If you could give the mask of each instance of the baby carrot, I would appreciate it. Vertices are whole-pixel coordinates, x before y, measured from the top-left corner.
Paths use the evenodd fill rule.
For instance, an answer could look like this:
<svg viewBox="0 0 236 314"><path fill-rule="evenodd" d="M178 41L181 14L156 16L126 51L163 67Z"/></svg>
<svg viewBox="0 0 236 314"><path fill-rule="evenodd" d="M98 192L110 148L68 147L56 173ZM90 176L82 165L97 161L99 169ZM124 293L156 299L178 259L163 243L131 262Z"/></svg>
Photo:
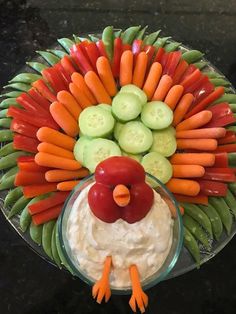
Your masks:
<svg viewBox="0 0 236 314"><path fill-rule="evenodd" d="M174 85L169 91L166 97L165 98L164 102L172 109L172 111L174 110L181 97L183 93L184 89L182 85Z"/></svg>
<svg viewBox="0 0 236 314"><path fill-rule="evenodd" d="M207 166L209 167L214 165L215 161L215 155L211 153L179 153L172 155L172 156L170 160L171 164L182 165L190 165L195 164L193 165Z"/></svg>
<svg viewBox="0 0 236 314"><path fill-rule="evenodd" d="M174 85L179 83L181 78L182 77L184 73L187 69L189 65L188 64L185 60L181 60L183 61L180 61L175 70L173 77L173 83Z"/></svg>
<svg viewBox="0 0 236 314"><path fill-rule="evenodd" d="M45 142L53 144L71 151L73 151L74 146L76 142L75 139L72 138L60 132L50 128L46 127L42 127L38 130L37 134L37 138L42 142Z"/></svg>
<svg viewBox="0 0 236 314"><path fill-rule="evenodd" d="M191 139L200 138L211 138L213 139L220 138L224 137L226 133L226 129L221 127L218 127L214 128L206 128L190 130L177 131L176 134L176 138L193 138Z"/></svg>
<svg viewBox="0 0 236 314"><path fill-rule="evenodd" d="M178 202L188 203L197 204L208 205L208 198L207 196L202 194L198 194L197 196L189 196L174 194L175 197Z"/></svg>
<svg viewBox="0 0 236 314"><path fill-rule="evenodd" d="M183 120L184 116L189 109L193 101L194 97L192 94L188 93L183 96L177 105L177 106L174 112L173 122L173 126L175 126L181 122Z"/></svg>
<svg viewBox="0 0 236 314"><path fill-rule="evenodd" d="M120 62L120 86L122 86L133 83L132 82L133 72L133 53L129 50L127 50L122 53L122 54Z"/></svg>
<svg viewBox="0 0 236 314"><path fill-rule="evenodd" d="M176 178L182 178L201 177L204 175L205 171L204 167L203 167L199 165L193 165L195 164L189 165L190 164L186 165L182 164L183 165L172 165L173 171L173 177Z"/></svg>
<svg viewBox="0 0 236 314"><path fill-rule="evenodd" d="M48 153L40 152L35 155L35 161L38 165L43 166L61 169L68 170L77 170L81 168L82 167L80 163L75 160L73 160L66 158L50 154Z"/></svg>
<svg viewBox="0 0 236 314"><path fill-rule="evenodd" d="M104 86L98 76L94 71L89 71L85 74L84 78L87 85L92 92L96 99L98 103L112 104L111 103L111 98L107 92Z"/></svg>
<svg viewBox="0 0 236 314"><path fill-rule="evenodd" d="M57 205L46 210L42 212L36 214L32 216L32 220L35 225L39 225L47 222L53 219L54 219L58 218L61 212L64 203Z"/></svg>
<svg viewBox="0 0 236 314"><path fill-rule="evenodd" d="M176 128L176 131L189 130L196 129L201 127L206 124L211 120L212 116L212 112L207 110L204 110L202 111L179 123Z"/></svg>
<svg viewBox="0 0 236 314"><path fill-rule="evenodd" d="M64 105L59 102L55 101L57 102L53 102L50 106L50 112L53 118L57 123L63 130L68 136L74 137L78 135L79 131L79 129L77 121L75 119L69 112L65 107Z"/></svg>
<svg viewBox="0 0 236 314"><path fill-rule="evenodd" d="M190 86L194 83L200 79L201 75L202 75L200 70L198 69L197 68L194 72L189 75L182 81L179 83L185 88L186 88Z"/></svg>
<svg viewBox="0 0 236 314"><path fill-rule="evenodd" d="M198 183L198 182L191 180L181 179L171 178L166 184L167 188L173 193L175 193L190 196L197 196L200 191L200 186Z"/></svg>
<svg viewBox="0 0 236 314"><path fill-rule="evenodd" d="M110 64L107 58L103 56L102 56L98 58L96 62L96 66L98 73L99 76L106 90L110 96L112 96L116 95L117 91L116 83L113 76Z"/></svg>
<svg viewBox="0 0 236 314"><path fill-rule="evenodd" d="M85 176L89 175L89 171L85 168L80 168L82 169L72 171L66 170L62 170L56 169L50 170L45 173L45 177L48 182L58 182L75 179L87 177Z"/></svg>
<svg viewBox="0 0 236 314"><path fill-rule="evenodd" d="M194 139L194 141L191 139L177 139L177 148L180 149L193 149L205 151L212 151L216 150L217 146L217 140L213 139Z"/></svg>
<svg viewBox="0 0 236 314"><path fill-rule="evenodd" d="M57 184L57 189L60 191L70 191L81 181L77 180L72 180L74 181L67 181L61 182Z"/></svg>
<svg viewBox="0 0 236 314"><path fill-rule="evenodd" d="M70 83L69 85L69 89L71 93L79 104L80 104L81 108L84 109L87 107L92 106L93 104L86 95L81 88L74 84L75 83Z"/></svg>
<svg viewBox="0 0 236 314"><path fill-rule="evenodd" d="M144 87L143 86L145 76L147 68L148 61L148 57L146 53L143 51L138 54L135 65L133 74L132 83L140 88Z"/></svg>
<svg viewBox="0 0 236 314"><path fill-rule="evenodd" d="M152 100L160 100L160 101L164 100L164 99L172 85L172 79L171 77L167 75L163 75L160 80L158 85L154 93Z"/></svg>
<svg viewBox="0 0 236 314"><path fill-rule="evenodd" d="M79 116L82 111L82 109L79 104L71 94L67 91L63 91L65 90L61 91L57 94L57 100L65 106L65 107L76 120L78 120Z"/></svg>
<svg viewBox="0 0 236 314"><path fill-rule="evenodd" d="M72 81L77 87L81 89L89 100L90 100L91 104L95 105L97 102L95 98L89 89L85 82L84 78L80 73L76 72L74 73L73 73L71 77Z"/></svg>
<svg viewBox="0 0 236 314"><path fill-rule="evenodd" d="M162 72L162 67L160 63L158 62L154 62L151 66L145 82L143 87L143 91L146 93L148 100L151 100L156 88L161 76Z"/></svg>
<svg viewBox="0 0 236 314"><path fill-rule="evenodd" d="M39 152L42 152L47 153L61 157L62 157L74 160L74 154L70 151L53 144L45 142L43 142L39 144L37 148Z"/></svg>

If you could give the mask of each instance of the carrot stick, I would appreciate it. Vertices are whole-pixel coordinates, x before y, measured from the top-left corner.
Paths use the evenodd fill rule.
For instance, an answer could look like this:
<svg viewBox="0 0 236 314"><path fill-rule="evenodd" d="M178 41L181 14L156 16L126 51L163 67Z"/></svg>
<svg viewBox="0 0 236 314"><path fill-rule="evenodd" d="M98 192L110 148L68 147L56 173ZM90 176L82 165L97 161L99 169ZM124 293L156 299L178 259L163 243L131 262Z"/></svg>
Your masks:
<svg viewBox="0 0 236 314"><path fill-rule="evenodd" d="M135 65L133 74L132 83L140 88L144 87L143 86L145 76L147 68L148 61L148 57L146 53L143 51L138 54Z"/></svg>
<svg viewBox="0 0 236 314"><path fill-rule="evenodd" d="M87 177L85 176L89 175L89 171L85 168L80 168L82 169L72 171L66 170L60 170L56 169L50 170L45 173L45 177L48 182L58 182L75 179Z"/></svg>
<svg viewBox="0 0 236 314"><path fill-rule="evenodd" d="M145 82L143 87L143 91L146 93L148 100L151 100L161 76L162 72L162 67L160 63L158 62L154 62L151 66Z"/></svg>
<svg viewBox="0 0 236 314"><path fill-rule="evenodd" d="M193 107L193 109L188 112L185 116L185 118L188 118L197 113L201 111L206 108L206 107L212 103L222 95L224 94L224 87L220 86L221 87L218 87L210 94L197 104Z"/></svg>
<svg viewBox="0 0 236 314"><path fill-rule="evenodd" d="M79 104L73 96L67 91L63 91L65 90L61 91L57 94L57 100L65 106L65 107L76 120L77 121L81 112L82 112L82 109Z"/></svg>
<svg viewBox="0 0 236 314"><path fill-rule="evenodd" d="M35 172L23 171L19 171L16 175L14 183L15 186L25 186L29 185L36 184L46 183L45 176L46 175L42 172Z"/></svg>
<svg viewBox="0 0 236 314"><path fill-rule="evenodd" d="M164 99L172 85L172 79L171 77L167 75L163 75L160 80L158 85L154 93L152 100L160 100L160 101L164 100Z"/></svg>
<svg viewBox="0 0 236 314"><path fill-rule="evenodd" d="M116 204L121 207L124 207L128 205L130 201L130 194L129 190L126 186L122 184L118 184L113 191L113 198Z"/></svg>
<svg viewBox="0 0 236 314"><path fill-rule="evenodd" d="M186 71L189 65L188 64L185 60L181 60L183 61L180 61L176 68L176 69L173 76L173 85L178 84L185 71Z"/></svg>
<svg viewBox="0 0 236 314"><path fill-rule="evenodd" d="M60 214L63 207L64 203L57 205L46 210L40 213L36 214L32 216L32 220L35 225L39 225L47 222L54 219L58 218Z"/></svg>
<svg viewBox="0 0 236 314"><path fill-rule="evenodd" d="M86 95L83 91L83 90L73 83L70 83L69 85L69 89L71 93L79 104L80 104L81 108L84 109L87 107L92 106L93 104Z"/></svg>
<svg viewBox="0 0 236 314"><path fill-rule="evenodd" d="M50 106L50 112L53 118L57 123L63 130L68 136L74 137L78 135L79 131L79 129L77 121L75 119L66 108L64 105L56 101L57 102L53 102Z"/></svg>
<svg viewBox="0 0 236 314"><path fill-rule="evenodd" d="M41 142L38 146L37 148L39 152L48 153L53 155L62 157L74 160L74 154L70 151L53 144L45 142Z"/></svg>
<svg viewBox="0 0 236 314"><path fill-rule="evenodd" d="M74 146L76 142L76 140L60 132L50 128L46 127L42 127L38 130L37 135L37 137L41 142L45 142L53 144L71 151L73 151Z"/></svg>
<svg viewBox="0 0 236 314"><path fill-rule="evenodd" d="M129 50L127 50L122 53L120 63L120 86L122 86L127 85L132 83L133 71L133 53Z"/></svg>
<svg viewBox="0 0 236 314"><path fill-rule="evenodd" d="M40 79L36 81L31 84L38 92L48 100L51 102L55 101L56 99L56 97L48 87L42 79Z"/></svg>
<svg viewBox="0 0 236 314"><path fill-rule="evenodd" d="M215 155L211 153L179 153L172 155L172 157L170 159L171 164L174 165L190 165L195 164L193 165L207 166L209 167L214 165L215 161Z"/></svg>
<svg viewBox="0 0 236 314"><path fill-rule="evenodd" d="M26 186L23 187L23 193L26 198L32 198L36 196L37 196L51 192L56 191L57 189L57 185L54 183L46 183L42 184L37 184Z"/></svg>
<svg viewBox="0 0 236 314"><path fill-rule="evenodd" d="M221 127L217 127L215 128L206 128L190 130L177 131L176 134L176 138L193 138L191 139L200 138L210 138L215 139L224 137L226 133L226 129Z"/></svg>
<svg viewBox="0 0 236 314"><path fill-rule="evenodd" d="M200 186L198 183L198 182L191 180L181 179L171 178L166 184L167 188L173 193L175 193L190 196L196 196L200 191Z"/></svg>
<svg viewBox="0 0 236 314"><path fill-rule="evenodd" d="M208 205L208 197L204 195L200 194L196 195L198 196L191 197L193 196L188 196L176 194L174 194L174 196L178 202L188 203L199 204Z"/></svg>
<svg viewBox="0 0 236 314"><path fill-rule="evenodd" d="M102 103L111 104L111 99L104 86L98 76L94 71L89 71L85 74L84 78L87 85L95 97L98 103Z"/></svg>
<svg viewBox="0 0 236 314"><path fill-rule="evenodd" d="M81 168L82 167L80 163L75 160L73 160L66 158L54 155L47 153L40 152L35 155L35 160L38 165L43 166L61 169L68 170L77 170Z"/></svg>
<svg viewBox="0 0 236 314"><path fill-rule="evenodd" d="M198 81L201 76L202 75L200 70L198 69L197 68L194 72L189 75L182 81L180 83L184 88L188 88L186 87L190 86L197 81Z"/></svg>
<svg viewBox="0 0 236 314"><path fill-rule="evenodd" d="M205 171L204 167L203 167L199 165L193 165L195 164L187 165L182 164L180 165L172 165L173 171L173 177L176 178L182 178L201 177L204 175Z"/></svg>
<svg viewBox="0 0 236 314"><path fill-rule="evenodd" d="M199 128L206 124L211 120L212 116L212 112L207 110L204 110L202 111L179 123L176 128L176 131L190 130Z"/></svg>
<svg viewBox="0 0 236 314"><path fill-rule="evenodd" d="M174 85L169 91L166 97L165 98L164 102L172 109L172 111L174 110L181 97L183 93L184 89L182 85Z"/></svg>
<svg viewBox="0 0 236 314"><path fill-rule="evenodd" d="M98 73L99 76L106 90L110 96L115 96L117 92L116 82L115 81L112 72L110 64L107 58L103 56L102 56L98 58L96 62L96 66Z"/></svg>
<svg viewBox="0 0 236 314"><path fill-rule="evenodd" d="M91 92L86 84L83 76L79 73L75 72L76 73L73 73L71 77L72 81L77 87L81 89L89 100L90 100L91 104L95 105L97 102L95 98Z"/></svg>
<svg viewBox="0 0 236 314"><path fill-rule="evenodd" d="M175 126L181 122L183 120L184 116L189 109L193 101L194 97L192 94L188 93L183 96L177 105L177 106L174 112L173 122L173 126Z"/></svg>
<svg viewBox="0 0 236 314"><path fill-rule="evenodd" d="M198 150L207 151L209 150L212 151L216 150L217 146L217 140L213 139L194 139L194 141L191 139L177 139L177 148L180 149L194 149Z"/></svg>
<svg viewBox="0 0 236 314"><path fill-rule="evenodd" d="M72 181L67 181L61 182L57 184L57 189L60 191L69 191L73 190L73 188L81 181L79 180L74 180Z"/></svg>

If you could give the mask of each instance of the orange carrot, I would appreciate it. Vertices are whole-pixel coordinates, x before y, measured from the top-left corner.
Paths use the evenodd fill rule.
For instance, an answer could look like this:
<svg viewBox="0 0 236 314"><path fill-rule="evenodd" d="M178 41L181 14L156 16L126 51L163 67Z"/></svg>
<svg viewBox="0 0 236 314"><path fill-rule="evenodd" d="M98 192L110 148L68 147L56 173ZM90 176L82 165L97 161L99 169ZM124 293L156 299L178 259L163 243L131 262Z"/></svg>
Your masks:
<svg viewBox="0 0 236 314"><path fill-rule="evenodd" d="M184 116L189 109L193 101L194 97L192 94L188 93L183 96L177 105L177 106L174 112L173 122L173 126L175 126L181 122L183 120Z"/></svg>
<svg viewBox="0 0 236 314"><path fill-rule="evenodd" d="M81 168L82 167L80 163L78 161L50 154L48 153L40 152L35 155L35 161L38 165L43 166L61 169L68 170L77 170Z"/></svg>
<svg viewBox="0 0 236 314"><path fill-rule="evenodd" d="M208 167L210 167L214 165L215 161L215 155L211 153L179 153L172 155L172 157L170 159L171 164L180 165L193 165L191 164L198 165Z"/></svg>
<svg viewBox="0 0 236 314"><path fill-rule="evenodd" d="M148 60L148 55L143 51L138 54L135 65L133 74L132 83L140 88L144 87L143 86L145 76L147 68Z"/></svg>
<svg viewBox="0 0 236 314"><path fill-rule="evenodd" d="M38 146L37 148L39 152L49 153L50 154L66 158L74 160L74 154L70 151L53 144L45 142L41 142Z"/></svg>
<svg viewBox="0 0 236 314"><path fill-rule="evenodd" d="M181 60L177 66L173 77L173 83L174 85L179 83L180 80L184 73L187 69L189 65L188 64L185 60Z"/></svg>
<svg viewBox="0 0 236 314"><path fill-rule="evenodd" d="M41 184L37 184L25 186L22 188L24 196L27 198L32 198L36 196L37 196L51 192L53 192L57 190L57 185L54 183L45 183Z"/></svg>
<svg viewBox="0 0 236 314"><path fill-rule="evenodd" d="M116 83L113 76L110 64L107 58L103 56L102 56L98 58L96 62L96 66L98 73L99 76L106 90L110 96L112 96L116 95L117 91Z"/></svg>
<svg viewBox="0 0 236 314"><path fill-rule="evenodd" d="M200 186L198 182L192 180L180 179L172 178L166 183L166 187L173 193L175 193L190 196L196 196L200 191Z"/></svg>
<svg viewBox="0 0 236 314"><path fill-rule="evenodd" d="M160 101L164 100L164 99L172 85L172 79L171 77L167 75L163 75L160 80L158 85L154 93L152 100L160 100Z"/></svg>
<svg viewBox="0 0 236 314"><path fill-rule="evenodd" d="M69 191L73 190L73 188L81 181L77 180L72 180L74 181L67 181L61 182L57 184L57 189L60 191Z"/></svg>
<svg viewBox="0 0 236 314"><path fill-rule="evenodd" d="M87 177L85 176L89 175L89 171L85 168L80 168L82 169L72 171L66 170L60 170L56 169L50 170L45 173L45 179L49 182L58 182L75 179Z"/></svg>
<svg viewBox="0 0 236 314"><path fill-rule="evenodd" d="M190 130L177 131L176 134L176 138L193 138L191 139L200 138L211 138L213 139L220 138L224 137L226 133L226 129L222 127L218 127L214 128L206 128Z"/></svg>
<svg viewBox="0 0 236 314"><path fill-rule="evenodd" d="M41 142L45 142L53 144L71 151L73 151L74 146L76 142L76 140L60 132L50 128L46 127L42 127L38 130L37 135L37 137Z"/></svg>
<svg viewBox="0 0 236 314"><path fill-rule="evenodd" d="M188 196L176 194L174 194L174 196L178 202L190 203L197 204L208 205L208 197L204 195L200 194L199 194L196 196Z"/></svg>
<svg viewBox="0 0 236 314"><path fill-rule="evenodd" d="M84 78L80 73L76 72L74 73L73 73L71 77L72 81L77 87L81 89L89 100L90 100L91 104L95 105L97 102L95 98L89 89L85 82Z"/></svg>
<svg viewBox="0 0 236 314"><path fill-rule="evenodd" d="M195 164L187 165L182 164L180 165L172 165L173 171L173 177L176 178L182 178L201 177L204 175L205 171L204 167L203 167L199 165L193 165Z"/></svg>
<svg viewBox="0 0 236 314"><path fill-rule="evenodd" d="M76 100L80 105L82 109L86 109L85 108L93 105L93 104L86 95L83 91L83 90L73 83L70 83L69 85L69 89L72 94Z"/></svg>
<svg viewBox="0 0 236 314"><path fill-rule="evenodd" d="M162 65L158 62L154 62L151 66L145 82L143 87L143 91L146 93L148 100L151 100L156 88L161 76L162 72Z"/></svg>
<svg viewBox="0 0 236 314"><path fill-rule="evenodd" d="M190 86L197 81L198 81L201 76L202 75L200 70L198 69L197 68L194 72L187 76L184 80L179 83L185 88L189 86Z"/></svg>
<svg viewBox="0 0 236 314"><path fill-rule="evenodd" d="M76 120L77 121L81 112L82 112L82 109L79 104L72 95L72 94L67 91L63 91L65 90L61 91L57 94L57 100L65 106L65 107Z"/></svg>
<svg viewBox="0 0 236 314"><path fill-rule="evenodd" d="M169 91L164 101L172 110L172 112L175 108L183 93L184 89L182 85L174 85Z"/></svg>
<svg viewBox="0 0 236 314"><path fill-rule="evenodd" d="M132 82L133 72L133 53L129 50L127 50L122 53L122 54L120 62L120 86L122 86L133 83Z"/></svg>
<svg viewBox="0 0 236 314"><path fill-rule="evenodd" d="M205 151L214 151L217 147L217 140L213 139L194 139L194 141L191 139L177 139L177 148L180 149L193 149Z"/></svg>
<svg viewBox="0 0 236 314"><path fill-rule="evenodd" d="M176 130L176 131L189 130L196 129L201 127L206 124L211 120L212 116L212 112L207 110L204 110L200 112L181 122L177 125Z"/></svg>
<svg viewBox="0 0 236 314"><path fill-rule="evenodd" d="M125 185L121 184L117 185L113 191L113 198L116 204L121 207L124 207L128 205L130 201L130 194L129 190Z"/></svg>
<svg viewBox="0 0 236 314"><path fill-rule="evenodd" d="M46 210L42 212L36 214L32 216L32 220L35 225L39 225L47 222L54 219L58 218L61 212L64 203L57 205L53 207L49 208Z"/></svg>
<svg viewBox="0 0 236 314"><path fill-rule="evenodd" d="M104 86L98 76L94 71L89 71L85 74L84 78L87 85L95 97L98 103L102 103L111 104L111 98L107 92Z"/></svg>

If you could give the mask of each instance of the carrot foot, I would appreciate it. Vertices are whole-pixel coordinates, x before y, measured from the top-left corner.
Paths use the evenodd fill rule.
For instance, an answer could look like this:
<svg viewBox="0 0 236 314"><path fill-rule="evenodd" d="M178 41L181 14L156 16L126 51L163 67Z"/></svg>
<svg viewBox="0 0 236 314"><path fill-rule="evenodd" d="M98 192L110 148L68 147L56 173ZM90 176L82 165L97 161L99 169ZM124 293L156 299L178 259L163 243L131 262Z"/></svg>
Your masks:
<svg viewBox="0 0 236 314"><path fill-rule="evenodd" d="M109 281L109 277L111 266L112 261L111 256L107 256L104 264L104 268L102 276L94 285L92 289L92 295L94 299L96 298L97 303L101 303L104 297L105 297L105 302L108 302L109 298L110 300L111 293Z"/></svg>

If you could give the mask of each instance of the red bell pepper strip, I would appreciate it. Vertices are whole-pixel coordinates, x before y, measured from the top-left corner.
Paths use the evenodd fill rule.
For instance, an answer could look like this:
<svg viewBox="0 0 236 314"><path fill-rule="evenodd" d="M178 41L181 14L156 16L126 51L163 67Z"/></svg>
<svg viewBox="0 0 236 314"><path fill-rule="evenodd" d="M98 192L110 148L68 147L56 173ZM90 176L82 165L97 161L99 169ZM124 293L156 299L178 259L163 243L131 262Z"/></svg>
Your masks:
<svg viewBox="0 0 236 314"><path fill-rule="evenodd" d="M13 145L14 149L26 151L27 152L36 153L38 152L37 147L40 143L37 139L31 138L23 135L17 134L15 134L13 140Z"/></svg>
<svg viewBox="0 0 236 314"><path fill-rule="evenodd" d="M197 194L199 195L192 197L194 196L188 196L176 194L174 194L175 197L178 202L183 202L188 203L199 204L208 205L208 196L205 195L201 193Z"/></svg>
<svg viewBox="0 0 236 314"><path fill-rule="evenodd" d="M146 45L145 47L144 45L143 51L147 54L148 58L148 66L150 66L150 64L151 64L155 53L155 49L154 46L150 45Z"/></svg>
<svg viewBox="0 0 236 314"><path fill-rule="evenodd" d="M58 75L59 77L60 75L60 77L63 82L64 86L66 86L66 87L68 91L68 87L71 82L71 77L63 67L61 63L62 62L58 62L58 63L53 66L53 67L56 71Z"/></svg>
<svg viewBox="0 0 236 314"><path fill-rule="evenodd" d="M228 187L227 188L227 184L221 182L217 182L206 180L197 180L200 186L200 190L204 195L211 196L226 196Z"/></svg>
<svg viewBox="0 0 236 314"><path fill-rule="evenodd" d="M85 47L86 52L91 64L93 67L94 71L98 71L96 69L96 64L97 60L99 57L100 56L99 51L95 43L91 42L92 43L88 43Z"/></svg>
<svg viewBox="0 0 236 314"><path fill-rule="evenodd" d="M221 168L228 168L229 166L228 158L228 154L225 152L221 152L223 153L219 153L215 154L215 160L214 167Z"/></svg>
<svg viewBox="0 0 236 314"><path fill-rule="evenodd" d="M205 168L205 173L202 179L207 180L217 181L230 182L235 182L236 178L233 170L229 168L218 168L213 167L209 168Z"/></svg>
<svg viewBox="0 0 236 314"><path fill-rule="evenodd" d="M49 109L51 102L49 101L38 92L35 88L31 88L28 92L28 93L32 98L36 102L47 111L49 111Z"/></svg>
<svg viewBox="0 0 236 314"><path fill-rule="evenodd" d="M200 70L198 69L197 69L189 75L184 78L186 79L182 79L180 83L184 88L184 89L189 88L193 83L194 85L196 81L200 79L202 75Z"/></svg>
<svg viewBox="0 0 236 314"><path fill-rule="evenodd" d="M169 57L170 53L166 52L162 55L161 61L160 59L161 66L162 64L162 69L164 69L166 64L167 64Z"/></svg>
<svg viewBox="0 0 236 314"><path fill-rule="evenodd" d="M78 72L77 71L70 57L68 56L64 56L61 60L61 62L60 60L62 66L64 69L68 74L70 77L74 72Z"/></svg>
<svg viewBox="0 0 236 314"><path fill-rule="evenodd" d="M180 51L175 51L170 53L170 57L168 58L168 62L167 62L163 72L163 74L166 74L172 77L173 77L174 74L177 66L179 63L182 55Z"/></svg>
<svg viewBox="0 0 236 314"><path fill-rule="evenodd" d="M36 138L37 138L36 134L38 130L38 128L24 121L19 120L17 119L13 119L11 122L11 124L10 129L15 132L29 137Z"/></svg>
<svg viewBox="0 0 236 314"><path fill-rule="evenodd" d="M24 162L28 163L29 162L34 162L34 156L36 155L32 155L28 156L21 156L17 158L17 164L19 162L23 163Z"/></svg>
<svg viewBox="0 0 236 314"><path fill-rule="evenodd" d="M47 183L46 179L45 178L45 174L42 172L34 172L24 171L20 170L16 175L14 183L15 186L24 186L36 184L40 184Z"/></svg>
<svg viewBox="0 0 236 314"><path fill-rule="evenodd" d="M38 92L48 100L51 102L53 102L57 100L55 95L53 93L48 87L42 79L40 79L32 83L32 86L35 87Z"/></svg>
<svg viewBox="0 0 236 314"><path fill-rule="evenodd" d="M88 59L87 54L86 56L83 50L84 46L83 49L80 44L75 44L75 46L74 44L70 50L71 54L71 55L73 58L73 59L79 68L82 73L85 74L89 71L93 71L93 68Z"/></svg>
<svg viewBox="0 0 236 314"><path fill-rule="evenodd" d="M209 81L208 77L204 75L200 75L202 76L198 79L200 80L198 80L191 85L186 88L185 89L185 93L193 93L194 91L199 89L200 88Z"/></svg>
<svg viewBox="0 0 236 314"><path fill-rule="evenodd" d="M42 184L37 184L26 186L23 187L23 193L26 198L32 198L36 196L37 196L51 192L53 192L57 190L57 184L53 183L46 183Z"/></svg>
<svg viewBox="0 0 236 314"><path fill-rule="evenodd" d="M161 60L163 55L165 52L164 48L163 47L159 47L155 56L154 61L155 62L159 62L159 64Z"/></svg>
<svg viewBox="0 0 236 314"><path fill-rule="evenodd" d="M192 64L190 64L187 68L185 72L184 73L181 78L180 83L193 73L197 68Z"/></svg>
<svg viewBox="0 0 236 314"><path fill-rule="evenodd" d="M103 56L109 59L107 55L106 50L104 44L102 40L100 40L96 42L96 45L99 51L100 56Z"/></svg>
<svg viewBox="0 0 236 314"><path fill-rule="evenodd" d="M224 102L222 103L220 103L216 105L212 106L206 110L208 110L211 111L214 116L215 114L216 118L226 117L224 116L228 115L233 114L233 113L228 103Z"/></svg>
<svg viewBox="0 0 236 314"><path fill-rule="evenodd" d="M188 63L184 60L181 60L177 66L173 76L173 85L178 84L182 78L182 77L188 68L189 67Z"/></svg>
<svg viewBox="0 0 236 314"><path fill-rule="evenodd" d="M236 152L236 144L224 144L226 145L221 145L217 147L217 148L214 152L214 153L227 152L227 153Z"/></svg>
<svg viewBox="0 0 236 314"><path fill-rule="evenodd" d="M37 202L33 204L28 207L29 213L32 215L37 214L57 205L64 203L64 202L68 196L69 196L70 192L55 192L55 193L47 198Z"/></svg>
<svg viewBox="0 0 236 314"><path fill-rule="evenodd" d="M112 63L111 65L112 71L114 78L118 78L119 77L120 69L120 63L122 52L122 42L121 38L116 38L114 41L114 50Z"/></svg>
<svg viewBox="0 0 236 314"><path fill-rule="evenodd" d="M54 67L50 67L45 69L41 72L43 77L45 80L45 81L49 83L53 90L57 93L62 90L65 90L67 87L62 79L58 74Z"/></svg>
<svg viewBox="0 0 236 314"><path fill-rule="evenodd" d="M37 165L35 161L34 160L32 161L18 161L17 163L19 170L30 172L39 172L44 173L49 170L49 168Z"/></svg>
<svg viewBox="0 0 236 314"><path fill-rule="evenodd" d="M62 204L54 206L49 209L42 212L34 215L32 216L32 220L35 225L39 225L47 222L53 219L54 219L58 218L61 212L64 203L62 203Z"/></svg>
<svg viewBox="0 0 236 314"><path fill-rule="evenodd" d="M205 126L206 128L219 127L223 127L227 125L229 125L236 122L236 120L233 114L230 114L223 117L218 118L217 115L212 116L212 117L211 121L207 124Z"/></svg>
<svg viewBox="0 0 236 314"><path fill-rule="evenodd" d="M234 131L227 131L225 137L218 139L218 144L226 144L235 143L236 141L236 136Z"/></svg>
<svg viewBox="0 0 236 314"><path fill-rule="evenodd" d="M42 107L36 102L26 93L22 93L19 97L16 98L16 100L22 107L28 111L33 113L36 114L46 115L49 116L50 114L47 110Z"/></svg>
<svg viewBox="0 0 236 314"><path fill-rule="evenodd" d="M198 103L208 96L209 95L214 91L214 86L209 80L203 84L200 88L195 90L193 93L194 99L193 103L193 107Z"/></svg>
<svg viewBox="0 0 236 314"><path fill-rule="evenodd" d="M122 47L122 52L127 51L125 50L130 50L131 51L132 50L132 46L128 44L123 44Z"/></svg>
<svg viewBox="0 0 236 314"><path fill-rule="evenodd" d="M135 39L132 44L132 51L134 58L134 63L135 65L136 61L138 55L142 50L143 41L140 39Z"/></svg>

